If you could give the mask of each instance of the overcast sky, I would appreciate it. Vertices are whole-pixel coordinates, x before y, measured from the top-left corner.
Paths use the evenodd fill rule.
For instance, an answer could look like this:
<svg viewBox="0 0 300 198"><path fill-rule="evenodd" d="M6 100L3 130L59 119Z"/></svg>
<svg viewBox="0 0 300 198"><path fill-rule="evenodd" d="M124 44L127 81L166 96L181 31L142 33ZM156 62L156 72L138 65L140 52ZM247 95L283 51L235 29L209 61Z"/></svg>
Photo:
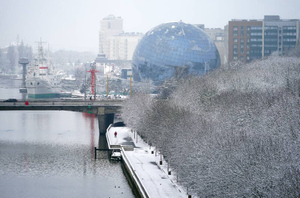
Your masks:
<svg viewBox="0 0 300 198"><path fill-rule="evenodd" d="M108 15L112 14L123 18L123 26L125 32L140 32L145 33L152 28L164 22L182 20L187 23L196 24L205 24L205 27L214 28L218 27L222 28L232 19L263 19L264 15L279 15L283 19L300 19L300 0L0 0L0 47L4 47L16 40L17 36L24 41L24 43L36 48L35 42L41 38L50 45L50 49L55 50L64 49L69 50L98 52L98 35L100 28L100 20Z"/></svg>

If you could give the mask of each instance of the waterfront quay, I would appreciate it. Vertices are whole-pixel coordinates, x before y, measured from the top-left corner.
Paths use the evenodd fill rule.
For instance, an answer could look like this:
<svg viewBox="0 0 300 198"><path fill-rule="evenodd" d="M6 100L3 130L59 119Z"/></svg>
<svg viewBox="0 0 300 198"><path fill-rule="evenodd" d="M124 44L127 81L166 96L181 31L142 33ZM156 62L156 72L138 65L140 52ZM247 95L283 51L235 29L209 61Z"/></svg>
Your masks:
<svg viewBox="0 0 300 198"><path fill-rule="evenodd" d="M169 169L168 171L168 164L162 158L162 164L160 163L161 159L159 155L156 153L155 148L150 146L146 143L141 138L136 132L127 127L113 127L110 125L107 130L106 136L108 144L108 148L112 150L118 150L121 152L122 160L127 171L133 182L138 190L141 197L150 197L155 198L160 197L169 198L183 198L192 197L186 193L188 192L176 183L177 180L176 175Z"/></svg>

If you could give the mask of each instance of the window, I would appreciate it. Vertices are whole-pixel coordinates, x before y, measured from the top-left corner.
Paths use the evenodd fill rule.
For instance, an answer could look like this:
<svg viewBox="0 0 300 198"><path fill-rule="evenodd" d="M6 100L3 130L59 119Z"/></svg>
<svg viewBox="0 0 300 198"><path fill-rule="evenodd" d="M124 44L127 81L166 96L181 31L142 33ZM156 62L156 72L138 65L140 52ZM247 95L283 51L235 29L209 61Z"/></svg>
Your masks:
<svg viewBox="0 0 300 198"><path fill-rule="evenodd" d="M233 31L238 31L238 26L233 26Z"/></svg>
<svg viewBox="0 0 300 198"><path fill-rule="evenodd" d="M244 56L240 56L240 60L243 61L244 60Z"/></svg>
<svg viewBox="0 0 300 198"><path fill-rule="evenodd" d="M296 26L284 26L283 29L286 30L296 30Z"/></svg>
<svg viewBox="0 0 300 198"><path fill-rule="evenodd" d="M286 36L296 36L296 32L284 32L283 35Z"/></svg>
<svg viewBox="0 0 300 198"><path fill-rule="evenodd" d="M262 38L251 38L251 42L258 42L262 41Z"/></svg>
<svg viewBox="0 0 300 198"><path fill-rule="evenodd" d="M233 48L236 49L238 48L238 45L233 45Z"/></svg>
<svg viewBox="0 0 300 198"><path fill-rule="evenodd" d="M276 26L265 26L265 30L277 30L279 28Z"/></svg>
<svg viewBox="0 0 300 198"><path fill-rule="evenodd" d="M251 26L251 30L262 30L262 27L260 26Z"/></svg>
<svg viewBox="0 0 300 198"><path fill-rule="evenodd" d="M244 36L244 26L241 26L240 29L241 36Z"/></svg>
<svg viewBox="0 0 300 198"><path fill-rule="evenodd" d="M251 47L260 47L261 49L262 45L263 44L251 44ZM265 47L266 47L266 46L265 45Z"/></svg>
<svg viewBox="0 0 300 198"><path fill-rule="evenodd" d="M264 36L265 35L277 35L277 32L265 32Z"/></svg>
<svg viewBox="0 0 300 198"><path fill-rule="evenodd" d="M263 34L260 32L251 32L251 36L261 36Z"/></svg>
<svg viewBox="0 0 300 198"><path fill-rule="evenodd" d="M243 43L244 43L244 39L240 39L240 42Z"/></svg>
<svg viewBox="0 0 300 198"><path fill-rule="evenodd" d="M283 38L283 41L292 42L296 42L296 38Z"/></svg>
<svg viewBox="0 0 300 198"><path fill-rule="evenodd" d="M234 43L238 42L238 40L239 39L235 38L233 40Z"/></svg>
<svg viewBox="0 0 300 198"><path fill-rule="evenodd" d="M266 37L265 42L277 42L277 38L267 38Z"/></svg>

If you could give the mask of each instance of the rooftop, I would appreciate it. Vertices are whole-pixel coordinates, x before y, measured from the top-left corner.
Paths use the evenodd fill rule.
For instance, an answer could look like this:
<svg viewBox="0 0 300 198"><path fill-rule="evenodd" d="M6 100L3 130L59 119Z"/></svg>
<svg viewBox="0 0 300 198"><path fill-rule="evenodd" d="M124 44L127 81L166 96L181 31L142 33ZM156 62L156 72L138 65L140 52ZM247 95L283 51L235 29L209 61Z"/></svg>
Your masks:
<svg viewBox="0 0 300 198"><path fill-rule="evenodd" d="M285 22L286 20L286 22L293 21L300 21L300 19L280 19L280 16L278 15L266 15L265 14L264 19L233 19L230 21L245 21L245 22L249 21L253 22L251 21L273 21L273 22L277 21L281 21Z"/></svg>

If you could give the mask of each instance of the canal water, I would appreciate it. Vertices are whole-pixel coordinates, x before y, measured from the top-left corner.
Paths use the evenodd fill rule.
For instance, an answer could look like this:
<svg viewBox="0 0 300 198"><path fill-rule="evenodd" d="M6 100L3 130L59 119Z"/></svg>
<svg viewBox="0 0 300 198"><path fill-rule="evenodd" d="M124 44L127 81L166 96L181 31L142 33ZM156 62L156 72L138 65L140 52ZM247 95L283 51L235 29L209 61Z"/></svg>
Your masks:
<svg viewBox="0 0 300 198"><path fill-rule="evenodd" d="M94 146L98 147L99 134L97 118L91 115L77 112L59 111L0 111L0 197L11 198L24 197L22 198L35 197L48 198L58 197L87 198L91 197L116 198L124 197L129 198L134 197L131 189L123 173L122 168L120 163L110 161L106 152L98 152L98 158L94 160ZM0 80L0 99L15 98L22 99L22 95L18 92L19 82L14 82L17 80Z"/></svg>

